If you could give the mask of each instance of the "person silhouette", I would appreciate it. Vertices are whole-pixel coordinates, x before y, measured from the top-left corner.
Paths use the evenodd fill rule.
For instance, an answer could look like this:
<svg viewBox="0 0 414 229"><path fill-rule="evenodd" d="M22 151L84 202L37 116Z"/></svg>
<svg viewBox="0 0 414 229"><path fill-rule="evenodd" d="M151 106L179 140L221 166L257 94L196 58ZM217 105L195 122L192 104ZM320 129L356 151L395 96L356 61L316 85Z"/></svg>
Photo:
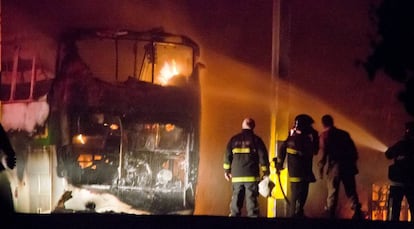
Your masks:
<svg viewBox="0 0 414 229"><path fill-rule="evenodd" d="M387 219L391 221L399 221L400 216L401 204L404 196L406 197L409 207L411 216L414 216L414 144L414 122L408 122L406 125L404 137L386 150L385 155L387 159L395 161L389 166L388 173L388 177L391 182L388 200L388 204Z"/></svg>
<svg viewBox="0 0 414 229"><path fill-rule="evenodd" d="M0 155L5 154L5 165L2 164L3 160L0 161L0 213L11 213L15 211L14 209L13 198L10 186L10 183L5 172L6 167L13 169L16 165L16 155L14 150L11 144L8 136L2 125L0 123L0 148L1 152Z"/></svg>
<svg viewBox="0 0 414 229"><path fill-rule="evenodd" d="M290 190L289 205L289 216L295 218L304 218L306 217L304 209L308 196L310 183L314 183L316 180L312 170L313 158L318 152L319 146L318 132L314 129L312 125L314 121L311 116L304 114L296 116L293 128L290 129L288 138L281 144L278 156L273 159L277 171L283 170L284 161L287 160L288 174L288 178Z"/></svg>
<svg viewBox="0 0 414 229"><path fill-rule="evenodd" d="M242 131L231 137L227 145L223 164L224 172L224 176L227 181L231 182L233 191L230 206L230 217L236 217L241 216L241 210L245 201L246 203L247 217L259 217L258 194L259 196L258 184L260 180L260 175L263 174L263 178L270 175L269 165L268 152L262 139L254 133L255 121L251 118L245 118L242 123Z"/></svg>
<svg viewBox="0 0 414 229"><path fill-rule="evenodd" d="M357 164L358 156L358 151L349 133L341 129L337 128L334 124L333 116L326 114L321 119L324 129L320 135L320 149L322 153L320 161L318 163L320 179L323 179L325 172L328 192L325 210L329 218L336 218L336 210L338 203L340 183L342 182L346 195L352 203L351 209L355 212L352 217L354 219L363 219L364 215L361 209L361 205L357 191L355 177L358 172Z"/></svg>

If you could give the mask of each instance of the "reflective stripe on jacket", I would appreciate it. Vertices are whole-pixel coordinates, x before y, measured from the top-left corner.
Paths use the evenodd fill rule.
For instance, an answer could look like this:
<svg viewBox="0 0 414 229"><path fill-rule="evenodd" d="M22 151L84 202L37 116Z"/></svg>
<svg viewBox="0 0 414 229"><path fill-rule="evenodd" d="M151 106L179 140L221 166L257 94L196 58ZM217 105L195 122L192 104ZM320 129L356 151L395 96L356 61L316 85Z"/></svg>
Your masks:
<svg viewBox="0 0 414 229"><path fill-rule="evenodd" d="M277 159L281 163L285 162L285 156L287 159L287 163L289 179L290 182L314 182L315 179L312 168L312 163L313 157L318 148L319 143L318 139L318 135L316 131L310 131L308 132L302 132L298 133L294 132L283 142L279 150L279 155Z"/></svg>
<svg viewBox="0 0 414 229"><path fill-rule="evenodd" d="M254 134L252 130L247 129L243 129L240 133L232 137L228 143L226 149L223 166L225 172L230 172L232 175L232 182L254 182L258 181L261 174L259 173L262 172L264 176L269 174L269 165L268 152L264 143L260 137Z"/></svg>

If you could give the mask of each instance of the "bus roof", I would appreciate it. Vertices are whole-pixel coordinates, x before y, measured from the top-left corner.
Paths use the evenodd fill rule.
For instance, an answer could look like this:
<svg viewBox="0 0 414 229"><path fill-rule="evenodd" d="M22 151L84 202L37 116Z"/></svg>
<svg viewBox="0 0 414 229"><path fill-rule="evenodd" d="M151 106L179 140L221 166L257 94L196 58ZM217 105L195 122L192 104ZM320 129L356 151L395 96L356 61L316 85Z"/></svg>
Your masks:
<svg viewBox="0 0 414 229"><path fill-rule="evenodd" d="M198 44L187 36L164 32L163 28L155 28L150 30L144 31L123 30L101 29L72 29L62 34L62 41L75 40L91 39L95 38L102 39L125 40L132 40L154 42L164 42L168 43L185 45L193 48L195 55L200 56L200 50Z"/></svg>

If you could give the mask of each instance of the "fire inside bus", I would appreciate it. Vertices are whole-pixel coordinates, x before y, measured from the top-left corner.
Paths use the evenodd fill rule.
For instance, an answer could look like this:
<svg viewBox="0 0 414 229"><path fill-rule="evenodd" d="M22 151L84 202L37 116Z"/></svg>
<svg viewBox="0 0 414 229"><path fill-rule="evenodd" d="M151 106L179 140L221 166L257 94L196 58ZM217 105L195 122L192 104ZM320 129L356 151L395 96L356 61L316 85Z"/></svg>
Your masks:
<svg viewBox="0 0 414 229"><path fill-rule="evenodd" d="M78 187L109 192L135 208L147 211L154 214L189 214L193 213L197 178L199 151L200 101L198 58L199 49L196 43L187 37L169 34L159 30L145 32L123 31L77 30L64 34L57 64L57 75L52 87L49 100L51 106L50 121L51 135L57 143L57 174L67 179L70 184Z"/></svg>

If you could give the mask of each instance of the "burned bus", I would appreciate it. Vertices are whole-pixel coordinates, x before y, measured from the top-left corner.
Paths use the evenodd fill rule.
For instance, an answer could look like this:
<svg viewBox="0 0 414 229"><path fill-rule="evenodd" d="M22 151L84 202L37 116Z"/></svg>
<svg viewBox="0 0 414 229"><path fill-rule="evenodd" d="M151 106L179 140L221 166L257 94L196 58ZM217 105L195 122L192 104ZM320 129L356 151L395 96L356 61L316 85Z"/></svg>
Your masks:
<svg viewBox="0 0 414 229"><path fill-rule="evenodd" d="M108 192L135 208L155 214L193 214L199 155L200 101L199 76L199 46L188 37L166 33L160 29L142 32L130 31L88 30L73 30L63 35L58 55L57 72L49 97L50 111L49 128L57 147L57 175L66 178L67 182L77 187L100 191Z"/></svg>

